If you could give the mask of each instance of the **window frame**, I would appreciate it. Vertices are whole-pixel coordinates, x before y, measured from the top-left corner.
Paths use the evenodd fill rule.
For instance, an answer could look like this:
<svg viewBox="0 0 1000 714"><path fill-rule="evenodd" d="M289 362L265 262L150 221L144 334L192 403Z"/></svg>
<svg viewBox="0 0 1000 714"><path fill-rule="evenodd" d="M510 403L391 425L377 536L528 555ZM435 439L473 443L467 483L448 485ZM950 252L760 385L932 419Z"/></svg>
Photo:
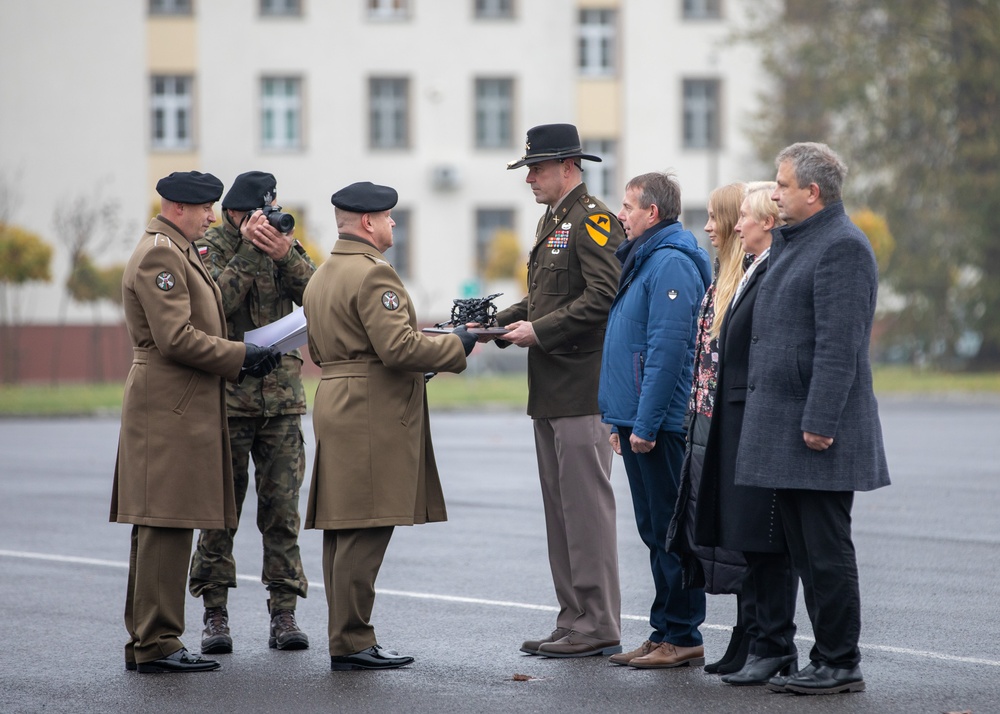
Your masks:
<svg viewBox="0 0 1000 714"><path fill-rule="evenodd" d="M722 20L724 15L723 0L682 0L681 7L682 18L686 20Z"/></svg>
<svg viewBox="0 0 1000 714"><path fill-rule="evenodd" d="M704 77L700 78L684 78L682 82L681 96L681 146L687 150L718 150L722 148L722 105L723 87L722 80L717 77ZM692 96L691 90L697 87L710 88L714 91L700 96Z"/></svg>
<svg viewBox="0 0 1000 714"><path fill-rule="evenodd" d="M618 12L613 8L581 8L578 14L577 72L584 77L609 77L616 75L618 63ZM588 18L598 17L601 22L587 22Z"/></svg>
<svg viewBox="0 0 1000 714"><path fill-rule="evenodd" d="M411 93L411 82L409 77L393 76L370 76L368 84L368 132L369 148L378 151L405 150L411 148ZM376 91L377 87L397 86L402 88L402 93L393 96L379 95ZM387 130L393 136L391 141L380 138L379 130Z"/></svg>
<svg viewBox="0 0 1000 714"><path fill-rule="evenodd" d="M258 12L260 17L265 18L300 18L304 15L303 0L259 0L258 5Z"/></svg>
<svg viewBox="0 0 1000 714"><path fill-rule="evenodd" d="M149 0L147 4L147 14L151 17L186 17L194 15L194 0Z"/></svg>
<svg viewBox="0 0 1000 714"><path fill-rule="evenodd" d="M515 19L516 15L515 0L473 0L473 17L477 20L508 20Z"/></svg>
<svg viewBox="0 0 1000 714"><path fill-rule="evenodd" d="M405 280L412 278L413 273L412 258L414 254L412 249L413 241L413 210L408 207L402 207L396 206L389 212L396 224L393 230L393 245L383 255L396 271L400 278ZM402 231L398 229L402 226Z"/></svg>
<svg viewBox="0 0 1000 714"><path fill-rule="evenodd" d="M304 80L299 75L265 75L260 77L259 86L259 144L262 151L276 152L287 151L299 151L304 148ZM297 89L292 95L280 93L269 94L267 88L269 83L281 84L287 87L293 86ZM294 126L294 136L288 136L288 126ZM268 136L269 123L274 127ZM289 120L290 112L294 113L294 118ZM269 122L269 117L274 117L273 121Z"/></svg>
<svg viewBox="0 0 1000 714"><path fill-rule="evenodd" d="M516 231L517 210L512 206L478 206L474 208L475 236L474 257L475 265L475 274L482 279L485 274L489 259L489 249L497 231L504 229ZM509 222L498 220L489 225L481 219L488 215L509 218Z"/></svg>
<svg viewBox="0 0 1000 714"><path fill-rule="evenodd" d="M486 150L497 149L508 149L514 147L515 79L511 77L475 77L473 90L474 102L474 145L476 149ZM496 93L486 96L483 91L491 87L501 89ZM506 95L503 94L502 88L506 88Z"/></svg>
<svg viewBox="0 0 1000 714"><path fill-rule="evenodd" d="M410 19L411 15L411 5L410 0L367 0L366 7L366 15L369 20L374 21L397 21Z"/></svg>
<svg viewBox="0 0 1000 714"><path fill-rule="evenodd" d="M195 148L195 77L189 74L150 74L149 136L151 149L155 151L189 151ZM157 92L157 82L163 83L165 90L168 85L173 85L175 91ZM186 91L182 92L176 91L178 84L183 84ZM163 137L156 136L162 129ZM182 117L179 112L184 112Z"/></svg>
<svg viewBox="0 0 1000 714"><path fill-rule="evenodd" d="M610 207L614 206L621 197L618 192L623 190L619 176L619 167L618 152L619 142L616 138L600 137L592 137L582 140L582 149L584 153L595 155L601 158L601 163L585 163L584 180L590 193L603 201ZM598 182L592 182L588 180L588 174L592 176L596 173L602 175Z"/></svg>

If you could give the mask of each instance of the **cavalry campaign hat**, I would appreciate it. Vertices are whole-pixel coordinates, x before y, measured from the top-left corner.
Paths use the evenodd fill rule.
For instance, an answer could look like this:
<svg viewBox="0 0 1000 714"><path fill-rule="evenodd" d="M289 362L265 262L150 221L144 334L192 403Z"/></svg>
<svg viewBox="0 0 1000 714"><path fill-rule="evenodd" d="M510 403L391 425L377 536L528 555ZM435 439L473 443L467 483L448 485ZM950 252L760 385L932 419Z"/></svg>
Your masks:
<svg viewBox="0 0 1000 714"><path fill-rule="evenodd" d="M389 210L395 206L398 200L397 191L391 187L377 185L366 181L354 183L334 193L331 198L331 203L339 209L357 213L375 213Z"/></svg>
<svg viewBox="0 0 1000 714"><path fill-rule="evenodd" d="M508 170L548 160L578 158L601 162L601 158L583 153L578 131L573 124L545 124L528 129L525 146L525 154L521 159L507 163Z"/></svg>
<svg viewBox="0 0 1000 714"><path fill-rule="evenodd" d="M249 211L270 205L276 196L276 179L272 174L258 171L250 171L237 176L222 202L222 208L240 211Z"/></svg>
<svg viewBox="0 0 1000 714"><path fill-rule="evenodd" d="M156 188L157 193L163 198L176 203L193 204L215 203L222 196L223 188L223 183L211 173L189 172L174 172L158 181Z"/></svg>

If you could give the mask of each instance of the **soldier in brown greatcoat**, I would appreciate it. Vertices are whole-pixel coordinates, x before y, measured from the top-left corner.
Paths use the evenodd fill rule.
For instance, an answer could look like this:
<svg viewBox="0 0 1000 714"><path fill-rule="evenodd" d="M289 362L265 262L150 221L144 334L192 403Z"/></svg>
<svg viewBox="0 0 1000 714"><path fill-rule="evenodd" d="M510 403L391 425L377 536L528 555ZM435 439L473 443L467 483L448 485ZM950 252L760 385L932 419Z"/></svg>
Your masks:
<svg viewBox="0 0 1000 714"><path fill-rule="evenodd" d="M374 584L394 527L446 520L446 511L431 443L424 384L426 372L462 372L476 339L461 326L451 335L430 337L417 330L416 313L403 284L382 253L391 246L393 221L389 211L397 202L396 190L362 181L333 194L339 236L330 256L307 285L303 299L311 358L323 369L315 400L313 416L316 450L305 528L324 529L323 568L329 611L329 646L333 670L394 668L410 664L414 659L380 647L370 622L374 599Z"/></svg>
<svg viewBox="0 0 1000 714"><path fill-rule="evenodd" d="M575 125L549 123L528 130L525 157L508 165L508 170L528 165L527 181L537 202L549 208L539 221L528 265L528 294L520 302L496 314L497 323L511 329L502 340L528 349L528 413L533 421L545 516L550 566L560 609L554 630L545 638L525 641L520 651L550 657L576 657L620 653L620 604L614 495L610 481L612 457L609 426L602 424L597 398L605 325L617 288L620 266L613 253L625 237L621 226L608 208L589 193L582 179L581 159L601 161L583 152Z"/></svg>
<svg viewBox="0 0 1000 714"><path fill-rule="evenodd" d="M178 672L217 669L219 664L188 652L179 638L184 630L185 585L194 529L235 527L236 517L226 415L224 382L245 373L260 377L275 367L279 355L271 350L226 339L225 319L217 288L192 243L215 221L213 205L222 194L222 183L209 173L174 173L158 182L157 190L163 199L161 214L152 219L125 268L122 284L125 319L135 354L123 397L122 421L109 520L133 524L125 617L130 639L125 648L126 669L142 672Z"/></svg>

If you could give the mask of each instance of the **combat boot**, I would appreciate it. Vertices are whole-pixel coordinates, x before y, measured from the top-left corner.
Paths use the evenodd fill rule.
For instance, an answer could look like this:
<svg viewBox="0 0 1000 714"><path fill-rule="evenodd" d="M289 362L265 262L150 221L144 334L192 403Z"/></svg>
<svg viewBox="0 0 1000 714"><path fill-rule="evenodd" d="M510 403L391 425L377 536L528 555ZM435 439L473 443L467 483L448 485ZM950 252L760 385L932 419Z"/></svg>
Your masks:
<svg viewBox="0 0 1000 714"><path fill-rule="evenodd" d="M268 604L271 615L269 647L281 650L293 650L308 649L309 641L307 635L299 629L295 619L294 609L280 609L270 610L270 599Z"/></svg>
<svg viewBox="0 0 1000 714"><path fill-rule="evenodd" d="M226 606L206 608L203 619L205 626L202 636L201 649L202 654L227 654L232 652L233 644L228 624L228 614Z"/></svg>

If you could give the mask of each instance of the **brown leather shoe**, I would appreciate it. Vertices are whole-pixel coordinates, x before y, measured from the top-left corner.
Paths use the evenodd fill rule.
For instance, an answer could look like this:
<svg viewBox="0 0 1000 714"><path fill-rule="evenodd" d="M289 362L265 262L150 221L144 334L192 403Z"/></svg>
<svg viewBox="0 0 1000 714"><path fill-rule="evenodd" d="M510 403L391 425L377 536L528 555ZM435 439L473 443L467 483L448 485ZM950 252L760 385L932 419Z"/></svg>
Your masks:
<svg viewBox="0 0 1000 714"><path fill-rule="evenodd" d="M631 651L612 655L609 659L610 664L623 666L627 665L634 659L647 655L658 644L646 639L638 648Z"/></svg>
<svg viewBox="0 0 1000 714"><path fill-rule="evenodd" d="M228 612L225 606L218 607L207 607L203 616L205 627L202 634L201 649L201 654L218 654L231 653L233 649L233 642L228 624Z"/></svg>
<svg viewBox="0 0 1000 714"><path fill-rule="evenodd" d="M545 657L556 658L565 658L595 656L605 656L622 652L620 641L616 640L612 641L599 640L571 630L568 635L552 642L542 644L539 648L537 654Z"/></svg>
<svg viewBox="0 0 1000 714"><path fill-rule="evenodd" d="M547 638L536 640L523 641L520 651L528 654L535 655L539 654L539 648L544 644L556 641L569 634L570 630L566 628L557 627Z"/></svg>
<svg viewBox="0 0 1000 714"><path fill-rule="evenodd" d="M269 647L281 650L296 650L307 649L309 645L308 637L299 627L295 619L294 610L280 609L272 612L272 617L270 626Z"/></svg>
<svg viewBox="0 0 1000 714"><path fill-rule="evenodd" d="M705 664L704 650L703 646L691 647L681 647L665 642L661 642L647 655L633 659L629 662L629 666L640 668L671 668L683 666L701 666Z"/></svg>

